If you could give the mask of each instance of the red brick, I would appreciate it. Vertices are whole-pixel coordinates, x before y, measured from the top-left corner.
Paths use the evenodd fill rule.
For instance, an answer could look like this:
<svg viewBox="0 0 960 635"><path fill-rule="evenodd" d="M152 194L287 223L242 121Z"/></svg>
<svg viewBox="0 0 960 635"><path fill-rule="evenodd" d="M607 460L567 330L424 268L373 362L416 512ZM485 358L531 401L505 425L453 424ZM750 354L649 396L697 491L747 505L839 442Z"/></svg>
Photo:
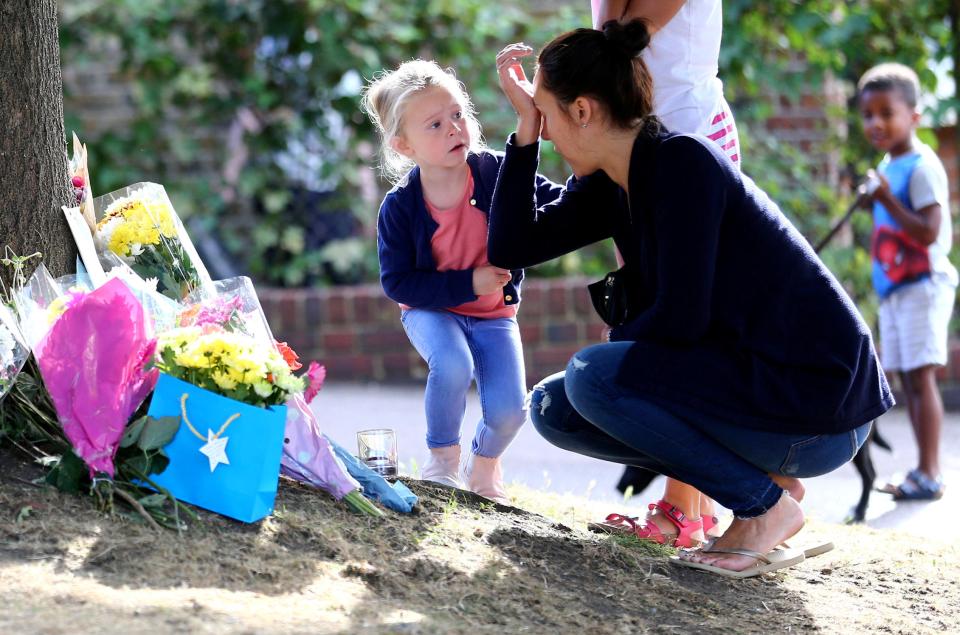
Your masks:
<svg viewBox="0 0 960 635"><path fill-rule="evenodd" d="M554 285L548 291L548 314L552 317L561 317L566 316L571 304L569 297L568 289L562 285Z"/></svg>
<svg viewBox="0 0 960 635"><path fill-rule="evenodd" d="M589 292L584 286L576 289L573 289L571 293L573 301L573 305L575 312L579 315L588 315L593 313L594 311Z"/></svg>
<svg viewBox="0 0 960 635"><path fill-rule="evenodd" d="M409 380L412 376L412 369L415 362L408 353L390 353L382 355L382 362L384 371L385 379L390 380Z"/></svg>
<svg viewBox="0 0 960 635"><path fill-rule="evenodd" d="M362 350L369 352L380 352L384 353L405 352L409 349L410 345L409 341L398 322L397 326L391 329L381 328L371 332L366 332L359 335L359 343Z"/></svg>
<svg viewBox="0 0 960 635"><path fill-rule="evenodd" d="M287 332L297 330L301 325L301 320L297 310L297 302L293 293L288 292L283 294L279 301L279 310L283 327Z"/></svg>
<svg viewBox="0 0 960 635"><path fill-rule="evenodd" d="M325 304L327 323L340 325L350 323L350 317L348 314L348 306L346 298L340 293L333 293L326 298Z"/></svg>
<svg viewBox="0 0 960 635"><path fill-rule="evenodd" d="M378 293L374 294L373 289L369 286L355 287L355 294L352 299L354 315L354 320L358 325L367 324L379 321L380 302L381 294Z"/></svg>
<svg viewBox="0 0 960 635"><path fill-rule="evenodd" d="M555 366L558 370L564 368L573 354L579 349L575 346L567 347L552 347L534 351L532 357L533 366L536 367L542 366L553 367Z"/></svg>
<svg viewBox="0 0 960 635"><path fill-rule="evenodd" d="M606 341L606 332L609 327L600 321L587 324L585 329L586 335L586 340L591 343L601 342Z"/></svg>
<svg viewBox="0 0 960 635"><path fill-rule="evenodd" d="M374 361L372 356L364 354L348 354L344 355L329 355L322 362L327 368L329 379L336 381L370 381L374 379Z"/></svg>
<svg viewBox="0 0 960 635"><path fill-rule="evenodd" d="M521 303L517 315L521 315L525 318L537 318L544 315L544 295L541 287L532 282L530 283L524 283L522 287Z"/></svg>
<svg viewBox="0 0 960 635"><path fill-rule="evenodd" d="M549 325L546 328L546 338L550 343L575 345L579 340L579 329L577 324L572 322L563 322Z"/></svg>
<svg viewBox="0 0 960 635"><path fill-rule="evenodd" d="M541 324L521 324L520 326L521 340L524 346L535 344L541 341L543 330Z"/></svg>
<svg viewBox="0 0 960 635"><path fill-rule="evenodd" d="M322 339L322 345L325 351L332 352L348 352L354 349L356 345L356 335L353 331L347 330L328 330L323 332Z"/></svg>
<svg viewBox="0 0 960 635"><path fill-rule="evenodd" d="M952 340L950 342L948 358L948 377L954 381L960 382L960 341Z"/></svg>
<svg viewBox="0 0 960 635"><path fill-rule="evenodd" d="M308 294L304 302L304 322L307 327L317 328L321 326L325 323L323 312L323 303L320 297L315 293L310 293L311 290L306 290Z"/></svg>

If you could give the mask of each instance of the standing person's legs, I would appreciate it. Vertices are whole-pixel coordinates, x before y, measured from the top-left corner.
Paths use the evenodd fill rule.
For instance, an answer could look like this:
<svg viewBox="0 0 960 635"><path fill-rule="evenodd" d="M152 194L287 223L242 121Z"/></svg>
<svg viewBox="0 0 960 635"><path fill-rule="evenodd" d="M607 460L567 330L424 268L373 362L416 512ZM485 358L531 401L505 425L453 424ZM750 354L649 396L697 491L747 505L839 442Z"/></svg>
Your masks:
<svg viewBox="0 0 960 635"><path fill-rule="evenodd" d="M515 318L498 318L494 319L471 319L468 334L468 340L473 355L478 392L482 410L482 417L477 426L472 448L473 453L483 457L498 458L515 437L526 419L525 399L526 395L526 385L523 355L518 325Z"/></svg>
<svg viewBox="0 0 960 635"><path fill-rule="evenodd" d="M927 278L898 289L880 304L881 333L892 346L884 345L882 362L885 368L901 369L900 375L906 403L918 449L918 467L909 472L902 483L889 488L896 499L927 500L940 498L943 492L939 461L939 449L943 415L943 407L936 381L936 367L946 363L948 326L955 295L954 286Z"/></svg>
<svg viewBox="0 0 960 635"><path fill-rule="evenodd" d="M455 487L459 486L458 474L460 458L460 430L466 407L466 397L474 372L473 359L464 329L458 316L448 312L413 308L402 312L402 324L412 344L429 366L425 393L426 441L431 454L421 476L425 480L434 481Z"/></svg>
<svg viewBox="0 0 960 635"><path fill-rule="evenodd" d="M918 469L934 480L940 479L939 449L943 415L943 405L936 381L936 366L928 365L901 374L908 403L912 403L911 421L918 447L919 461Z"/></svg>
<svg viewBox="0 0 960 635"><path fill-rule="evenodd" d="M477 385L482 411L482 418L478 423L470 454L463 470L469 489L483 496L505 504L508 500L503 481L500 458L525 421L526 413L524 405L526 390L524 365L518 325L515 318L480 319L467 318L467 336L473 355Z"/></svg>

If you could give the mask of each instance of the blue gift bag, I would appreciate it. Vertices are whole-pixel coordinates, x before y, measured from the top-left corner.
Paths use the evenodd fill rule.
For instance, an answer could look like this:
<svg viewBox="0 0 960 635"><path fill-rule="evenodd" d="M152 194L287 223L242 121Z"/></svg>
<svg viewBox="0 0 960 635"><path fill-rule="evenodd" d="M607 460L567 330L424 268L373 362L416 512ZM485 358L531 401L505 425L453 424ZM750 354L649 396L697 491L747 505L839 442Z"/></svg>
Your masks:
<svg viewBox="0 0 960 635"><path fill-rule="evenodd" d="M174 438L164 449L170 460L168 467L161 473L151 477L154 482L167 489L178 499L244 522L254 522L272 513L278 482L285 427L286 405L263 408L245 404L198 387L165 374L160 374L148 412L149 417L181 417L181 424Z"/></svg>

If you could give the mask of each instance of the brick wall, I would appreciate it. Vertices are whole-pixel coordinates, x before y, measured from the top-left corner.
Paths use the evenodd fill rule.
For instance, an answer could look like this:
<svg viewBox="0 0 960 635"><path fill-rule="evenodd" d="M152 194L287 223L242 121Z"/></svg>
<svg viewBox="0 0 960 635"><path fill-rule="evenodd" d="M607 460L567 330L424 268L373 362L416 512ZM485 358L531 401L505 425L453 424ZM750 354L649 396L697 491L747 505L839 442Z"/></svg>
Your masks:
<svg viewBox="0 0 960 635"><path fill-rule="evenodd" d="M956 126L946 126L934 130L938 140L938 154L946 169L951 193L951 206L956 214L960 208L960 165L958 167ZM957 224L957 216L954 216L954 223Z"/></svg>
<svg viewBox="0 0 960 635"><path fill-rule="evenodd" d="M316 289L259 289L260 299L276 337L289 343L305 361L313 359L326 365L331 381L379 382L398 383L421 382L426 378L426 366L409 342L400 324L398 306L384 296L378 284ZM603 325L592 309L586 287L589 280L582 278L526 280L523 285L523 299L519 316L526 366L528 387L548 375L563 369L573 353L583 347L600 341ZM951 410L960 410L960 341L951 341L948 366L938 372L945 404Z"/></svg>
<svg viewBox="0 0 960 635"><path fill-rule="evenodd" d="M426 376L426 366L409 342L400 324L398 306L384 296L378 284L314 289L260 289L260 299L276 337L289 343L305 360L314 359L326 365L330 378L335 381L398 382L422 381ZM523 297L519 317L528 381L530 385L547 375L562 369L575 351L589 344L599 342L603 325L592 309L586 287L589 281L583 278L527 280L523 283Z"/></svg>

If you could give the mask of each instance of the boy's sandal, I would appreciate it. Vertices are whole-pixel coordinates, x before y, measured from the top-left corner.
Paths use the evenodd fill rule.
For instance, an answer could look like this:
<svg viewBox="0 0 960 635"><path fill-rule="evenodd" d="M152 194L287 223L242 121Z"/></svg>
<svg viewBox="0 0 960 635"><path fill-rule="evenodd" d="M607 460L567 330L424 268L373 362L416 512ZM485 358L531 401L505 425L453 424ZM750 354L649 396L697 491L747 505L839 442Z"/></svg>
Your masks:
<svg viewBox="0 0 960 635"><path fill-rule="evenodd" d="M662 500L647 505L651 511L657 510L678 529L677 533L664 533L649 517L641 527L637 522L638 518L625 516L618 514L609 514L603 522L588 524L588 529L599 532L623 535L632 535L641 540L646 540L679 548L689 548L701 545L700 541L691 537L692 533L703 528L702 520L688 520L684 514L676 507Z"/></svg>
<svg viewBox="0 0 960 635"><path fill-rule="evenodd" d="M943 495L945 486L940 478L932 479L917 468L909 472L902 482L888 490L892 494L895 501L930 501L940 499Z"/></svg>

